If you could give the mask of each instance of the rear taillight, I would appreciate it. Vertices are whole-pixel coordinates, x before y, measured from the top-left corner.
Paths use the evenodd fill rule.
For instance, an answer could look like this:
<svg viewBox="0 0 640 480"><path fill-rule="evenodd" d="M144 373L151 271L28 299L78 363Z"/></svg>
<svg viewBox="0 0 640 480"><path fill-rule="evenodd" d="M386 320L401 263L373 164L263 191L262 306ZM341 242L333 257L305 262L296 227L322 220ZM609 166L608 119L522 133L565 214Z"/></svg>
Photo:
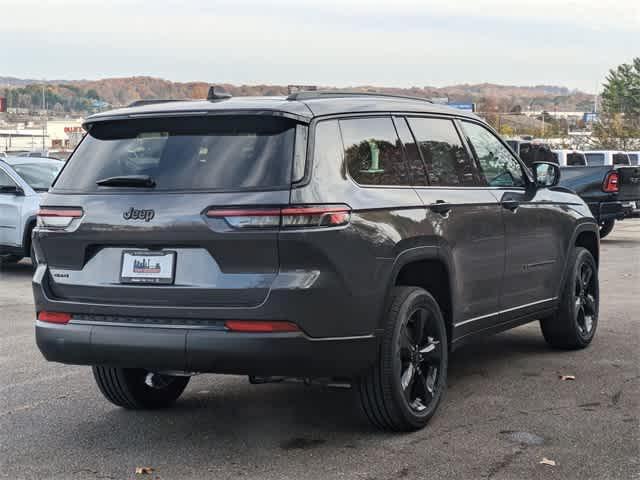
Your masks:
<svg viewBox="0 0 640 480"><path fill-rule="evenodd" d="M66 228L70 226L74 219L82 218L83 214L83 210L79 208L70 208L44 207L37 211L37 225L43 228L64 230Z"/></svg>
<svg viewBox="0 0 640 480"><path fill-rule="evenodd" d="M37 316L38 320L43 322L61 324L66 324L72 319L72 315L68 313L56 312L40 311Z"/></svg>
<svg viewBox="0 0 640 480"><path fill-rule="evenodd" d="M229 320L225 322L225 326L229 331L251 333L269 333L298 332L301 330L293 323L285 321L257 321L235 320Z"/></svg>
<svg viewBox="0 0 640 480"><path fill-rule="evenodd" d="M232 208L228 209L212 208L205 213L208 218L222 218L233 228L293 228L334 227L349 224L351 209L343 205L329 205L327 206L296 206L280 208Z"/></svg>
<svg viewBox="0 0 640 480"><path fill-rule="evenodd" d="M603 183L603 191L607 193L617 193L619 190L619 176L618 172L612 171L607 174Z"/></svg>

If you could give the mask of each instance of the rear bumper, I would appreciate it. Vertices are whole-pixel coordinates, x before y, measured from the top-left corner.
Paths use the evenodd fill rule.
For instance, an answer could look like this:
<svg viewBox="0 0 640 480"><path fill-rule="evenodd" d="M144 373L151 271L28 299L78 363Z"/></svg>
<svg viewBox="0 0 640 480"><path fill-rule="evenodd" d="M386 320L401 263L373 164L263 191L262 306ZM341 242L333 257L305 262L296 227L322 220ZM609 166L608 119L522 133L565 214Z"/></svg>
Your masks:
<svg viewBox="0 0 640 480"><path fill-rule="evenodd" d="M87 365L104 365L147 369L155 371L169 370L266 376L273 375L310 377L331 376L354 376L363 371L374 361L377 350L377 343L374 336L314 339L300 333L238 333L220 329L194 328L168 328L144 326L121 326L78 324L72 320L69 324L61 325L36 321L36 338L38 347L47 360L61 363Z"/></svg>

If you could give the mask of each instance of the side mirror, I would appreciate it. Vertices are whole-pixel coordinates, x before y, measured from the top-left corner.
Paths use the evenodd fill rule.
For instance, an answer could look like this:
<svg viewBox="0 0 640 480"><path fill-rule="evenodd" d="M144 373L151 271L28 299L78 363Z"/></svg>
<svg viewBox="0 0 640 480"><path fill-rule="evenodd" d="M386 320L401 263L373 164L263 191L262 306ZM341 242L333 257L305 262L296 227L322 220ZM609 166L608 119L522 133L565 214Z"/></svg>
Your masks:
<svg viewBox="0 0 640 480"><path fill-rule="evenodd" d="M535 178L537 188L546 188L553 187L559 184L560 178L560 169L558 164L546 162L533 162L533 171Z"/></svg>

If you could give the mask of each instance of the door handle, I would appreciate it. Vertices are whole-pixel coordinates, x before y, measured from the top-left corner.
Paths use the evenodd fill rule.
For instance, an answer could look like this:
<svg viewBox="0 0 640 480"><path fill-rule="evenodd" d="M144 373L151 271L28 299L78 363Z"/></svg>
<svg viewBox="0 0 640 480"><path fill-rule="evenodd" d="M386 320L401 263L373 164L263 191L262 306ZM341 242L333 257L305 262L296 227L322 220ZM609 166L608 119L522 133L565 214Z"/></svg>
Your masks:
<svg viewBox="0 0 640 480"><path fill-rule="evenodd" d="M501 203L503 208L508 209L506 210L514 211L520 206L520 202L519 202L515 200L506 200Z"/></svg>
<svg viewBox="0 0 640 480"><path fill-rule="evenodd" d="M436 203L430 204L428 207L430 210L441 215L445 215L448 214L452 207L451 204L445 202L441 200L437 200Z"/></svg>

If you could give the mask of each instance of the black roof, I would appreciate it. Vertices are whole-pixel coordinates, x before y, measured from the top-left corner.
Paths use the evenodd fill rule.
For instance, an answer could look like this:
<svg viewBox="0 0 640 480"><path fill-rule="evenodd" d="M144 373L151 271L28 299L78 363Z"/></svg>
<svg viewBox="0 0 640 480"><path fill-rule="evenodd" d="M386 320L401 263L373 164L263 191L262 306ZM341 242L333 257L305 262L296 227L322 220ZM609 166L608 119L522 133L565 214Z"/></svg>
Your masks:
<svg viewBox="0 0 640 480"><path fill-rule="evenodd" d="M304 92L286 97L275 96L263 97L236 97L218 101L192 100L135 104L131 106L95 114L86 119L85 124L114 119L166 116L199 115L214 114L220 112L231 113L235 112L280 115L307 122L316 117L337 114L377 112L418 113L431 113L476 118L473 114L460 110L432 103L425 99L389 95L385 94L334 92Z"/></svg>

